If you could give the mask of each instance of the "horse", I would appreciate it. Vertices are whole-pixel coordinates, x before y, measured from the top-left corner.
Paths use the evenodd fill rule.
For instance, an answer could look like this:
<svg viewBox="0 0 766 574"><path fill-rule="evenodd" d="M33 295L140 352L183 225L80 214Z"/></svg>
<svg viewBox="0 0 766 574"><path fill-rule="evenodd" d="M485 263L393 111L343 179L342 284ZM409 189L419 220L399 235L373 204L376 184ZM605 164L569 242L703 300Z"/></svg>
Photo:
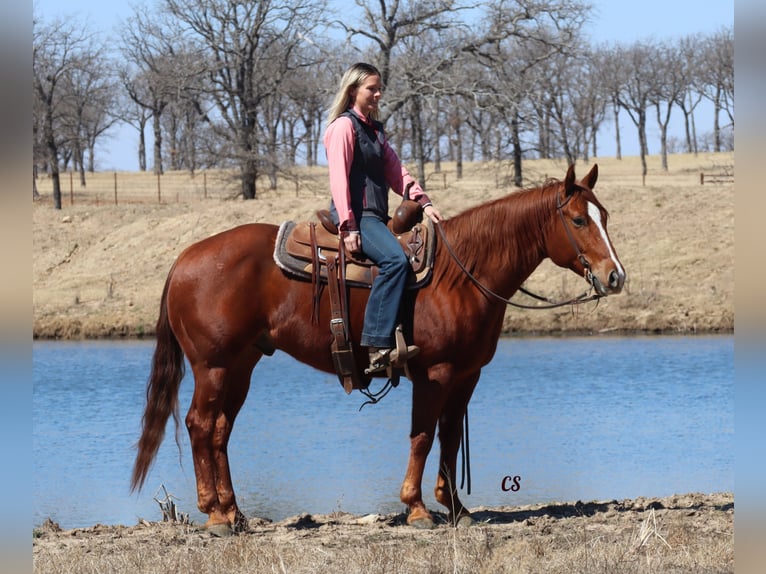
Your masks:
<svg viewBox="0 0 766 574"><path fill-rule="evenodd" d="M539 186L513 192L442 221L429 284L409 294L411 338L421 351L408 365L412 388L412 403L409 459L399 497L407 507L407 525L432 529L436 524L421 495L425 463L438 432L441 449L435 488L435 500L448 509L451 523L465 525L472 523L471 513L461 502L456 489L456 464L468 405L483 368L494 357L506 308L504 298L510 298L545 258L584 277L599 297L621 292L627 276L607 233L607 211L593 193L599 169L596 163L582 180L576 180L574 166L570 166L563 180L552 179ZM236 501L227 448L234 422L249 390L253 369L262 357L278 349L321 371L335 373L331 352L330 313L326 290L322 291L318 321L311 313L314 309L312 283L288 277L272 258L279 227L268 224L250 223L224 231L187 247L172 265L162 292L151 371L147 384L145 408L131 483L132 491L141 489L162 441L171 414L179 431L178 389L184 374L186 356L194 377L194 393L185 420L193 456L199 510L208 516L204 527L217 534L246 530L248 524ZM355 287L349 293L349 325L357 349L369 290ZM363 369L366 353L359 353L358 364Z"/></svg>

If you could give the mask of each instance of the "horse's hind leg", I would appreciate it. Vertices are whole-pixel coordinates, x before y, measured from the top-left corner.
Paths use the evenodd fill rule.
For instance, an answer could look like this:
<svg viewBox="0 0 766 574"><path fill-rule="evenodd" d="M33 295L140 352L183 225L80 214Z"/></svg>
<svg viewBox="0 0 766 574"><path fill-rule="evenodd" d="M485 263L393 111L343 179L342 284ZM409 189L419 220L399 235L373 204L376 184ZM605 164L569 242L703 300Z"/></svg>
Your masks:
<svg viewBox="0 0 766 574"><path fill-rule="evenodd" d="M225 533L234 530L240 530L246 527L245 517L238 508L232 483L228 457L228 443L235 419L246 397L254 362L246 367L224 367L193 366L195 381L194 395L186 419L186 424L190 438L197 484L198 508L209 517L205 527L214 532Z"/></svg>
<svg viewBox="0 0 766 574"><path fill-rule="evenodd" d="M450 522L455 525L468 525L472 523L470 513L463 505L458 496L456 478L457 456L461 440L463 428L463 422L468 404L479 377L478 373L465 380L458 382L448 398L439 420L439 437L441 448L437 481L435 489L435 496L438 502L450 510Z"/></svg>

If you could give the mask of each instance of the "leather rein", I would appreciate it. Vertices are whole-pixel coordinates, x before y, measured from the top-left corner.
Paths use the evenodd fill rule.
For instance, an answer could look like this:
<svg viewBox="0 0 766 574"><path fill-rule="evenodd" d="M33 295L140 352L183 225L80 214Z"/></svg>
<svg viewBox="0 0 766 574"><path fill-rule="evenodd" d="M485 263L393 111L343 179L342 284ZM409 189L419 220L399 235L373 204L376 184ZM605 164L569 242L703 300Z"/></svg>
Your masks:
<svg viewBox="0 0 766 574"><path fill-rule="evenodd" d="M577 305L592 301L597 301L603 296L597 293L588 295L594 288L598 289L594 283L598 281L591 271L591 266L577 244L563 214L563 207L568 203L572 195L563 203L557 202L556 208L561 219L568 238L578 258L585 270L584 274L585 278L591 286L591 289L572 299L557 302L531 292L523 287L519 287L519 291L546 304L528 305L515 302L496 293L486 286L468 270L455 253L440 223L435 224L446 247L451 257L467 277L486 295L510 306L523 309L549 309L572 305Z"/></svg>

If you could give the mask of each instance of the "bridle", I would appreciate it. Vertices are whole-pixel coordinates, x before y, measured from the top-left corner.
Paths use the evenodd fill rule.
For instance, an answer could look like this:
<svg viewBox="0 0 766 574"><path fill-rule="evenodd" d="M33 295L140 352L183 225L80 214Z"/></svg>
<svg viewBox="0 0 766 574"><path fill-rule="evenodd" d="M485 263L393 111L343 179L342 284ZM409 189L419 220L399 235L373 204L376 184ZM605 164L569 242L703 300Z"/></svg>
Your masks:
<svg viewBox="0 0 766 574"><path fill-rule="evenodd" d="M561 204L557 195L557 210L568 238L584 270L584 277L591 287L595 289L599 298L601 297L600 293L605 292L598 278L592 273L590 263L580 249L572 233L571 229L564 216L563 209L574 195L570 194L564 202Z"/></svg>
<svg viewBox="0 0 766 574"><path fill-rule="evenodd" d="M541 305L528 305L515 302L496 293L486 286L470 272L455 253L447 238L442 225L437 221L436 226L448 252L457 265L470 280L486 295L510 306L525 309L548 309L571 305L577 305L592 301L597 301L603 296L598 292L604 290L600 287L600 283L591 270L591 265L580 249L564 216L563 209L571 199L571 194L562 204L557 197L556 208L561 220L568 238L578 258L584 269L584 276L586 280L591 285L591 289L574 298L564 301L553 301L543 296L533 293L522 286L518 290L529 296L545 303ZM595 288L596 293L589 294Z"/></svg>

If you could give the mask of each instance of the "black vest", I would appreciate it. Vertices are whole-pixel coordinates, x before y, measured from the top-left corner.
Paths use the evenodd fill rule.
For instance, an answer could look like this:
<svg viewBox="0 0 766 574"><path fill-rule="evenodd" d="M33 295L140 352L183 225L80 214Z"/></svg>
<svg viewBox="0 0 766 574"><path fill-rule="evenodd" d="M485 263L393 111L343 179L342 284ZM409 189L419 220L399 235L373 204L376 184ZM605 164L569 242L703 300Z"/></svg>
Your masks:
<svg viewBox="0 0 766 574"><path fill-rule="evenodd" d="M354 153L349 175L349 182L351 201L351 209L357 222L364 216L374 216L384 221L388 221L388 191L389 187L384 174L384 151L385 135L382 123L373 120L372 126L362 120L353 112L349 110L341 115L350 118L354 127L355 138ZM331 213L334 220L338 224L338 217L334 202L331 202Z"/></svg>

